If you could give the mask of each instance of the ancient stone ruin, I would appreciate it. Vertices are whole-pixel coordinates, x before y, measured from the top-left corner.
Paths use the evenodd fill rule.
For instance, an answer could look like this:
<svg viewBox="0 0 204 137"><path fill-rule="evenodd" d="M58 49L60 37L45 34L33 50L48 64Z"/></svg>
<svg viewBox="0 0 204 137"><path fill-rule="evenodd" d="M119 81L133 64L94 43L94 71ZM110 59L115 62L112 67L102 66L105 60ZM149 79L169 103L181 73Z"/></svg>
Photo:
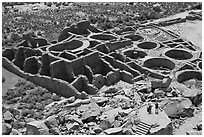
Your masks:
<svg viewBox="0 0 204 137"><path fill-rule="evenodd" d="M33 38L30 36L26 36L25 40L14 48L8 48L3 51L2 64L4 68L33 83L59 95L69 98L74 96L77 99L82 99L81 104L86 101L91 102L89 97L99 94L99 91L105 86L111 86L117 84L120 80L131 84L148 79L150 88L159 97L165 92L169 92L169 85L173 84L178 87L187 80L194 79L202 82L202 65L201 52L190 42L182 38L170 31L151 24L142 24L136 27L131 25L131 31L123 29L115 31L103 31L94 27L87 21L82 21L65 28L58 37L58 42L53 44L48 42L42 38ZM149 119L146 119L148 115L145 108L139 109L139 114L142 120L138 126L134 127L137 134L172 134L171 122L168 117L175 117L183 113L169 112L167 104L163 104L164 110L160 115L165 121L158 127L152 128L147 124ZM191 86L181 94L181 96L186 97L190 103L197 105L199 101L197 98L203 95L199 90L191 90ZM120 134L123 128L104 128L105 134ZM107 115L114 113L123 113L124 115L135 112L126 110L119 109L112 112L107 111ZM89 116L84 115L82 123L89 121ZM101 100L94 97L99 102L91 104L97 107ZM32 128L35 123L29 123L28 128L35 130ZM147 131L141 131L139 126L146 127ZM100 132L101 128L94 128L95 133ZM183 99L175 99L177 103L182 103ZM163 102L171 103L175 100L167 100ZM139 89L143 92L150 92L146 89ZM163 22L163 25L173 22ZM184 106L183 109L187 109L188 106ZM109 93L115 92L110 89ZM172 92L169 96L173 96ZM153 124L152 121L148 124ZM72 107L68 105L66 107ZM95 115L99 115L97 112ZM78 118L72 118L76 120ZM91 114L91 112L86 114Z"/></svg>

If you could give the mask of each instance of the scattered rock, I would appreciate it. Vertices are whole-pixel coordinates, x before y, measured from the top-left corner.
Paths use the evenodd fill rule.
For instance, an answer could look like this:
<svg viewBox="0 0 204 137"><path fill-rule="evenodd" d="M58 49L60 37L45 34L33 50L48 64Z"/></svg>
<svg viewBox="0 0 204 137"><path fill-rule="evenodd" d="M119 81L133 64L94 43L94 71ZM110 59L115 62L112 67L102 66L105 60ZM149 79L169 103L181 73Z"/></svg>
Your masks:
<svg viewBox="0 0 204 137"><path fill-rule="evenodd" d="M7 123L3 123L2 126L2 135L9 135L10 134L12 130L12 126L11 125Z"/></svg>
<svg viewBox="0 0 204 137"><path fill-rule="evenodd" d="M105 130L111 127L111 123L107 120L103 120L100 122L100 126L99 127L104 130Z"/></svg>
<svg viewBox="0 0 204 137"><path fill-rule="evenodd" d="M115 120L115 118L122 109L121 107L107 111L101 115L105 115L107 118L107 119L110 123L111 125Z"/></svg>
<svg viewBox="0 0 204 137"><path fill-rule="evenodd" d="M187 98L179 97L177 98L166 99L162 100L162 103L161 101L160 105L164 110L165 112L168 116L173 118L181 116L181 115L184 116L192 115L193 114L189 114L185 112L189 112L188 109L192 110L191 105L192 107L192 102Z"/></svg>
<svg viewBox="0 0 204 137"><path fill-rule="evenodd" d="M44 120L39 120L41 121L33 121L26 124L26 134L29 135L36 135L49 134L49 130L47 126L46 125Z"/></svg>
<svg viewBox="0 0 204 137"><path fill-rule="evenodd" d="M123 134L128 135L135 135L137 133L134 133L132 129L124 128L123 130Z"/></svg>
<svg viewBox="0 0 204 137"><path fill-rule="evenodd" d="M155 97L158 98L163 98L165 96L165 92L163 90L159 89L155 89L154 92Z"/></svg>
<svg viewBox="0 0 204 137"><path fill-rule="evenodd" d="M94 102L89 103L91 104L86 105L82 105L77 109L82 112L82 121L86 123L93 121L97 115L98 116L100 113L100 107Z"/></svg>
<svg viewBox="0 0 204 137"><path fill-rule="evenodd" d="M21 122L18 120L14 120L13 124L12 122L13 128L17 129L22 128L26 125L26 122Z"/></svg>
<svg viewBox="0 0 204 137"><path fill-rule="evenodd" d="M6 111L3 115L4 121L7 123L11 123L13 120L13 116L10 111Z"/></svg>
<svg viewBox="0 0 204 137"><path fill-rule="evenodd" d="M79 128L79 124L76 122L72 122L74 123L71 123L67 124L69 123L66 124L67 130L77 130Z"/></svg>
<svg viewBox="0 0 204 137"><path fill-rule="evenodd" d="M114 120L113 126L114 128L122 126L121 125L121 121L120 123L117 119L115 122Z"/></svg>
<svg viewBox="0 0 204 137"><path fill-rule="evenodd" d="M98 126L94 126L93 131L97 134L98 134L102 132L102 129L97 125Z"/></svg>
<svg viewBox="0 0 204 137"><path fill-rule="evenodd" d="M54 127L56 128L52 128L49 130L51 134L52 133L54 135L61 135L61 133L58 127Z"/></svg>
<svg viewBox="0 0 204 137"><path fill-rule="evenodd" d="M104 132L109 135L116 135L122 132L122 128L120 127L116 127L118 128L110 128L105 130Z"/></svg>
<svg viewBox="0 0 204 137"><path fill-rule="evenodd" d="M202 92L200 90L195 88L192 88L190 89L185 90L182 94L184 97L195 97Z"/></svg>
<svg viewBox="0 0 204 137"><path fill-rule="evenodd" d="M69 116L68 121L80 123L78 124L82 125L83 123L81 119L79 119L78 115L74 115L70 117Z"/></svg>
<svg viewBox="0 0 204 137"><path fill-rule="evenodd" d="M51 115L53 116L49 116L45 121L45 123L49 129L50 128L58 127L58 122L55 115Z"/></svg>
<svg viewBox="0 0 204 137"><path fill-rule="evenodd" d="M9 134L12 135L23 135L16 129L12 129L11 133Z"/></svg>
<svg viewBox="0 0 204 137"><path fill-rule="evenodd" d="M126 96L132 96L133 94L134 93L130 90L132 89L123 89L124 92Z"/></svg>

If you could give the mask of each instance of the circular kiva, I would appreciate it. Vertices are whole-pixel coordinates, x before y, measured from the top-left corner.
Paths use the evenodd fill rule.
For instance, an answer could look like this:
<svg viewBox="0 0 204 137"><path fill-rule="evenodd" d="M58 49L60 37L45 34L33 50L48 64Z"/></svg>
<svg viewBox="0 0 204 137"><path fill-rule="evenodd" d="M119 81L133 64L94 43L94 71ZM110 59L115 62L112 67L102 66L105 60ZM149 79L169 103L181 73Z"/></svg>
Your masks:
<svg viewBox="0 0 204 137"><path fill-rule="evenodd" d="M202 61L199 61L197 65L197 68L200 70L202 70Z"/></svg>
<svg viewBox="0 0 204 137"><path fill-rule="evenodd" d="M144 41L146 42L142 42L138 44L137 43L137 47L143 49L154 49L158 47L159 46L158 43L153 42L149 41Z"/></svg>
<svg viewBox="0 0 204 137"><path fill-rule="evenodd" d="M84 40L74 39L73 40L59 43L51 45L52 46L49 46L47 50L50 51L57 52L61 52L65 50L73 52L77 52L82 50L88 47L90 44L88 40Z"/></svg>
<svg viewBox="0 0 204 137"><path fill-rule="evenodd" d="M117 37L113 35L109 34L104 34L100 33L102 34L94 34L89 36L90 39L93 39L103 41L109 41L117 39Z"/></svg>
<svg viewBox="0 0 204 137"><path fill-rule="evenodd" d="M143 51L131 49L132 50L127 50L123 52L123 54L132 59L136 59L143 58L148 55L147 54L147 53Z"/></svg>
<svg viewBox="0 0 204 137"><path fill-rule="evenodd" d="M144 39L145 38L140 35L134 34L127 34L129 35L125 35L124 38L128 38L132 40L133 41L143 41Z"/></svg>
<svg viewBox="0 0 204 137"><path fill-rule="evenodd" d="M184 70L177 73L177 80L180 84L181 83L185 81L192 79L196 79L202 81L202 72L198 70Z"/></svg>
<svg viewBox="0 0 204 137"><path fill-rule="evenodd" d="M187 60L193 58L193 55L189 52L187 50L181 49L170 49L164 52L165 57L166 56L173 59L178 60Z"/></svg>
<svg viewBox="0 0 204 137"><path fill-rule="evenodd" d="M156 58L150 58L144 61L143 66L153 70L167 70L169 71L174 69L175 67L175 63L168 59L164 58L160 58L154 57Z"/></svg>

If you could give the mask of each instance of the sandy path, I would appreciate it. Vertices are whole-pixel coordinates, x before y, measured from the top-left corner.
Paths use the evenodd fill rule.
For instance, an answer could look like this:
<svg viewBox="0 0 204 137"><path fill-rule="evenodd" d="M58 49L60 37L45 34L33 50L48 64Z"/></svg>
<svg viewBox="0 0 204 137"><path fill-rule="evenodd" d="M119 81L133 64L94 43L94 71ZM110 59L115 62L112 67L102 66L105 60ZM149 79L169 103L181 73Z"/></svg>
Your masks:
<svg viewBox="0 0 204 137"><path fill-rule="evenodd" d="M10 72L2 67L2 74L6 79L7 80L3 83L2 84L2 95L4 95L8 90L9 89L17 84L18 80L21 79L23 79L18 76Z"/></svg>
<svg viewBox="0 0 204 137"><path fill-rule="evenodd" d="M202 49L202 21L187 21L187 22L176 24L169 26L164 27L173 31L181 37L189 41L191 41L194 45L200 49Z"/></svg>

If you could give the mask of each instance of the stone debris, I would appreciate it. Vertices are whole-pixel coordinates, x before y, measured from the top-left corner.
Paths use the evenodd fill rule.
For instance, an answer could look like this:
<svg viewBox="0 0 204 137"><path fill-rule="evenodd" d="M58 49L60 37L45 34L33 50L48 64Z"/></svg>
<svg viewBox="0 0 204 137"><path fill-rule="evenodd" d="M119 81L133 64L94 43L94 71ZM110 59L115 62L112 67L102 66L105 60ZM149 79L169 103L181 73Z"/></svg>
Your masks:
<svg viewBox="0 0 204 137"><path fill-rule="evenodd" d="M11 135L22 135L18 130L13 128L10 134Z"/></svg>
<svg viewBox="0 0 204 137"><path fill-rule="evenodd" d="M186 135L202 135L202 131L188 131L187 130Z"/></svg>
<svg viewBox="0 0 204 137"><path fill-rule="evenodd" d="M79 127L79 123L75 122L71 123L68 124L67 122L66 126L67 130L77 130Z"/></svg>
<svg viewBox="0 0 204 137"><path fill-rule="evenodd" d="M105 130L104 132L109 135L116 135L120 133L121 131L122 133L122 128L120 127L116 127L118 128L110 128Z"/></svg>
<svg viewBox="0 0 204 137"><path fill-rule="evenodd" d="M192 105L192 101L191 103L190 99L181 97L179 98L165 99L160 103L160 107L163 108L163 109L165 112L169 117L173 117L176 118L174 117L185 116L191 116L193 115L193 110L195 110L191 107ZM188 111L188 110L192 110L192 111Z"/></svg>
<svg viewBox="0 0 204 137"><path fill-rule="evenodd" d="M11 123L13 120L14 119L13 116L10 111L6 111L3 115L4 121L7 123Z"/></svg>
<svg viewBox="0 0 204 137"><path fill-rule="evenodd" d="M46 124L48 128L53 128L58 127L58 122L55 115L51 115L53 116L49 116L45 121L45 125Z"/></svg>
<svg viewBox="0 0 204 137"><path fill-rule="evenodd" d="M49 129L46 125L44 120L40 120L42 121L36 121L30 122L26 124L26 133L29 135L40 135L44 134L49 133Z"/></svg>
<svg viewBox="0 0 204 137"><path fill-rule="evenodd" d="M93 131L97 134L101 133L102 132L102 128L101 130L100 126L96 125L98 126L94 126Z"/></svg>
<svg viewBox="0 0 204 137"><path fill-rule="evenodd" d="M2 135L9 135L10 134L12 130L12 126L11 125L7 123L3 123L2 126Z"/></svg>

